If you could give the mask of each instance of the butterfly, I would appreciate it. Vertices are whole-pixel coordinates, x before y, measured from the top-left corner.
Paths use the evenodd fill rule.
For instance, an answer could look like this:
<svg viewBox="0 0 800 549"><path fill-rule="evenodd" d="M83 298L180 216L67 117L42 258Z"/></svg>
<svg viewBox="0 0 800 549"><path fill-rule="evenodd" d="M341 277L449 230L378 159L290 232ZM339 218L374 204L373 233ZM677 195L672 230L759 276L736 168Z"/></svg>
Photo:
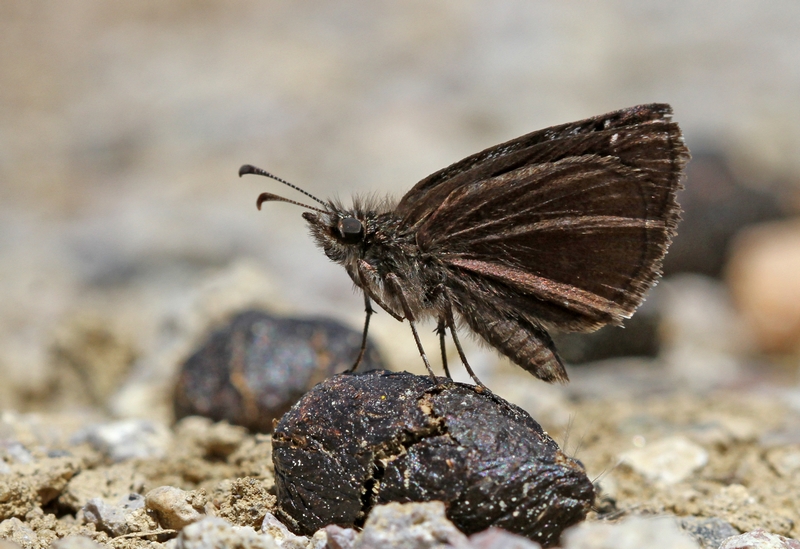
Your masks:
<svg viewBox="0 0 800 549"><path fill-rule="evenodd" d="M445 335L449 329L462 363L477 384L484 387L469 365L457 334L457 327L463 324L497 351L538 378L550 382L567 382L567 373L549 333L555 331L591 332L607 324L617 325L631 316L660 275L661 265L681 215L676 197L690 156L678 125L671 120L672 110L668 104L646 104L536 131L474 154L419 181L399 202L356 199L349 208L338 201L323 201L285 181L249 164L241 167L239 174L260 174L289 185L323 206L310 206L270 193L262 193L257 200L258 209L266 201L286 201L309 209L301 215L309 224L311 235L329 259L342 265L363 294L366 314L361 349L352 370L358 367L364 353L374 302L399 321L407 320L427 371L436 378L420 340L416 323L431 316L436 320L445 374L450 377L445 351Z"/></svg>

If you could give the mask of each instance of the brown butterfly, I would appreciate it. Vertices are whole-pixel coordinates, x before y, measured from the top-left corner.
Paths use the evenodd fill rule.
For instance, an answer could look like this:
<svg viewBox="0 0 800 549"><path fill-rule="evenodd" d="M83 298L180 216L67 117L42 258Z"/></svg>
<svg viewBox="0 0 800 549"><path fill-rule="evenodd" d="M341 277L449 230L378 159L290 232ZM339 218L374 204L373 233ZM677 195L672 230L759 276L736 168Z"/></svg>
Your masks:
<svg viewBox="0 0 800 549"><path fill-rule="evenodd" d="M343 265L357 287L364 291L366 315L361 349L353 371L363 358L373 301L398 320L407 320L428 372L435 378L414 324L429 315L437 320L445 372L449 378L444 346L445 330L449 329L461 359L473 379L481 385L468 363L455 331L459 319L495 349L540 379L565 382L568 377L548 330L589 332L630 317L660 275L661 264L681 216L676 196L689 155L669 105L651 103L537 131L480 152L420 180L398 203L358 201L348 208L335 201L324 202L261 169L245 164L238 173L264 175L290 185L323 205L318 209L268 193L260 194L256 205L275 200L296 203L313 211L303 213L316 242L330 259Z"/></svg>

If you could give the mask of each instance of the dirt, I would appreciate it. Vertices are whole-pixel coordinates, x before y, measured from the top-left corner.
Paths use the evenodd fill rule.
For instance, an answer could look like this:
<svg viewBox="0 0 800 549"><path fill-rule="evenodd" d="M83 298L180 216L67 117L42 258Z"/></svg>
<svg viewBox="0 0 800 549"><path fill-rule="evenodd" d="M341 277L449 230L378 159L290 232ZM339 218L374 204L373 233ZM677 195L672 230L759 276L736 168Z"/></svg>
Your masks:
<svg viewBox="0 0 800 549"><path fill-rule="evenodd" d="M266 513L273 508L275 497L269 493L273 485L269 436L246 434L241 428L194 418L189 418L175 426L172 450L164 458L131 460L123 463L112 463L99 451L86 444L47 449L50 454L61 452L70 454L59 457L36 457L37 451L32 452L35 462L26 464L8 464L8 472L0 478L0 536L30 548L48 547L53 540L70 535L85 535L97 542L120 547L150 546L152 541L175 536L147 533L163 531L155 505L131 514L129 533L113 537L86 520L83 509L91 498L101 498L108 502L115 502L133 493L146 494L161 486L172 486L187 491L194 506L237 525L259 527ZM6 416L4 427L24 431L26 427L24 420L16 424Z"/></svg>
<svg viewBox="0 0 800 549"><path fill-rule="evenodd" d="M626 399L594 399L571 403L572 420L566 429L556 428L549 432L557 440L565 441L564 448L581 461L601 490L590 520L613 520L629 514L718 517L742 532L760 528L792 538L800 537L800 441L797 414L772 391L719 391L706 394L673 393ZM2 418L4 473L0 478L0 536L27 548L42 548L67 535L84 535L99 543L117 548L157 547L178 534L152 505L129 514L125 534L113 535L87 520L84 508L92 497L111 503L133 494L146 494L161 486L177 487L199 515L213 514L237 525L259 528L267 512L273 511L275 504L270 436L250 434L241 428L192 417L182 420L170 429L172 440L165 455L113 463L106 453L87 443L69 444L69 425L80 425L80 416L72 424L62 417L60 437L43 437L30 427L47 421L35 414L24 416L6 413ZM673 440L680 436L707 455L707 463L676 483L653 480L624 461L622 456L660 440ZM11 446L14 439L25 440L25 445Z"/></svg>
<svg viewBox="0 0 800 549"><path fill-rule="evenodd" d="M664 514L721 518L742 532L760 528L796 539L800 534L800 474L800 446L796 429L798 416L774 398L744 393L721 392L704 396L676 394L651 398L641 401L602 401L583 404L571 429L586 434L578 454L590 473L600 475L599 484L604 490L604 498L613 502L617 513ZM683 435L708 453L708 463L684 480L671 484L651 482L628 466L619 463L620 454L634 445L675 435Z"/></svg>

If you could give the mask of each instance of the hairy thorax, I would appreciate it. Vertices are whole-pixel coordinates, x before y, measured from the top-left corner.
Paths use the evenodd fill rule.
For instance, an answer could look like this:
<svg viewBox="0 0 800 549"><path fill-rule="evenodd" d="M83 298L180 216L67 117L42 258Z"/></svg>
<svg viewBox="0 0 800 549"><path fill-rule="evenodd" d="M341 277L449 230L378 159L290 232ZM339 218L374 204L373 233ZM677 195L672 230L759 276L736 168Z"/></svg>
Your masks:
<svg viewBox="0 0 800 549"><path fill-rule="evenodd" d="M398 317L405 316L395 285L400 286L411 311L416 318L432 315L437 316L438 290L444 281L444 268L432 255L421 252L413 232L401 230L402 220L391 213L391 205L383 204L372 208L359 205L346 209L333 205L329 213L304 216L310 225L312 236L330 259L344 266L355 285L366 292ZM358 234L349 234L342 229L344 223L354 224L353 220L360 222L362 232ZM394 286L388 283L389 276L394 279Z"/></svg>

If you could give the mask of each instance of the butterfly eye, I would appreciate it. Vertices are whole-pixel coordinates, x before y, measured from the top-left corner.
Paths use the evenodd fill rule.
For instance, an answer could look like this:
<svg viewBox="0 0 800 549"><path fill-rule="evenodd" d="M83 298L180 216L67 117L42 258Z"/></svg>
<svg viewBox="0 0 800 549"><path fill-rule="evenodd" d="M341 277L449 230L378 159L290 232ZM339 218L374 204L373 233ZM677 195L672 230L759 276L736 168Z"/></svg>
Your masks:
<svg viewBox="0 0 800 549"><path fill-rule="evenodd" d="M338 227L340 233L345 242L352 243L359 241L363 233L363 225L359 220L353 217L346 217L346 218L339 220Z"/></svg>

